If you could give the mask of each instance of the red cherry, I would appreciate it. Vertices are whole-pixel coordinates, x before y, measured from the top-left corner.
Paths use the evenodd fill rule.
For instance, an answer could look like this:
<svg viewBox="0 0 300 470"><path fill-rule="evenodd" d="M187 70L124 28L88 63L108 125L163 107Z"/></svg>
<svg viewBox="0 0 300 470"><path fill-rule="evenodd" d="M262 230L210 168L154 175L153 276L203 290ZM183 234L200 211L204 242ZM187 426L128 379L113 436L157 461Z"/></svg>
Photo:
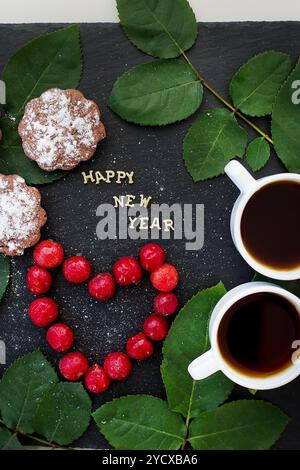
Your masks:
<svg viewBox="0 0 300 470"><path fill-rule="evenodd" d="M39 327L44 327L48 325L57 319L58 315L58 311L59 311L57 303L53 299L46 297L42 298L39 298L35 300L30 304L29 309L29 317L33 324Z"/></svg>
<svg viewBox="0 0 300 470"><path fill-rule="evenodd" d="M87 280L90 276L92 271L92 267L87 259L81 256L75 256L66 260L63 265L63 273L67 281L71 283L81 283Z"/></svg>
<svg viewBox="0 0 300 470"><path fill-rule="evenodd" d="M30 292L38 295L45 294L50 288L52 284L52 277L50 273L44 268L37 266L33 266L28 269L27 274L27 286Z"/></svg>
<svg viewBox="0 0 300 470"><path fill-rule="evenodd" d="M55 351L60 352L65 352L73 346L74 340L74 335L72 329L68 326L64 324L60 323L56 323L49 328L46 334L46 339L49 344Z"/></svg>
<svg viewBox="0 0 300 470"><path fill-rule="evenodd" d="M114 264L113 268L113 272L116 280L119 285L125 286L133 284L137 284L141 281L142 275L142 271L140 266L136 259L131 256L127 256L119 260Z"/></svg>
<svg viewBox="0 0 300 470"><path fill-rule="evenodd" d="M164 264L151 273L150 279L153 287L162 292L169 292L173 290L177 285L179 281L179 277L178 273L176 269L173 265L169 264Z"/></svg>
<svg viewBox="0 0 300 470"><path fill-rule="evenodd" d="M142 267L146 270L151 272L160 267L165 261L166 255L165 250L158 245L153 243L150 243L141 248L140 253L140 262Z"/></svg>
<svg viewBox="0 0 300 470"><path fill-rule="evenodd" d="M55 242L52 240L44 240L37 245L34 250L33 256L35 263L41 267L50 269L58 267L63 261L64 257L64 251L62 247L59 243Z"/></svg>
<svg viewBox="0 0 300 470"><path fill-rule="evenodd" d="M152 355L154 351L153 345L152 344L143 333L140 333L128 339L126 346L126 351L129 357L138 360L142 360L146 359Z"/></svg>
<svg viewBox="0 0 300 470"><path fill-rule="evenodd" d="M84 380L85 386L88 391L92 393L101 393L105 391L109 388L111 381L109 377L105 371L104 368L96 364L89 368L85 376Z"/></svg>
<svg viewBox="0 0 300 470"><path fill-rule="evenodd" d="M148 337L154 341L159 341L163 340L167 336L169 328L169 325L167 321L164 317L152 314L147 317L144 323L143 328L144 332Z"/></svg>
<svg viewBox="0 0 300 470"><path fill-rule="evenodd" d="M89 281L88 286L88 290L91 296L98 300L104 301L108 299L114 295L116 291L116 285L115 281L113 277L110 273L101 273L96 276Z"/></svg>
<svg viewBox="0 0 300 470"><path fill-rule="evenodd" d="M64 378L70 381L76 381L80 379L84 376L87 371L89 366L87 358L83 354L79 352L71 352L62 357L59 362L59 368L60 372Z"/></svg>
<svg viewBox="0 0 300 470"><path fill-rule="evenodd" d="M125 353L121 352L114 352L107 355L104 361L104 368L109 377L113 380L123 380L127 378L131 372L132 366L131 362L129 358Z"/></svg>
<svg viewBox="0 0 300 470"><path fill-rule="evenodd" d="M177 297L174 293L170 292L168 293L161 293L157 295L154 299L154 309L155 313L159 315L166 316L174 314L178 309L179 302Z"/></svg>

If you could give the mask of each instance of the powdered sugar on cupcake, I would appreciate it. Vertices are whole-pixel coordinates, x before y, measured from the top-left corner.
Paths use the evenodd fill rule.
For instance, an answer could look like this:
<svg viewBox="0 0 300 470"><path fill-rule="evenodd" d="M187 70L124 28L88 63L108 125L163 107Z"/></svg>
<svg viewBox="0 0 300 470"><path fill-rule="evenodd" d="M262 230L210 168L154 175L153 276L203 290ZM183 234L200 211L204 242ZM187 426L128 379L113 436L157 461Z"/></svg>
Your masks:
<svg viewBox="0 0 300 470"><path fill-rule="evenodd" d="M27 186L23 178L17 175L4 176L0 174L0 253L4 253L11 256L23 254L25 248L32 246L39 240L41 227L45 224L47 218L44 210L41 206L41 197L39 191L35 188Z"/></svg>
<svg viewBox="0 0 300 470"><path fill-rule="evenodd" d="M70 170L83 161L90 159L95 152L98 142L105 137L105 129L100 119L100 112L98 106L92 101L85 99L82 93L76 90L49 89L38 98L32 100L27 104L23 118L19 125L19 133L22 139L24 152L30 158L36 161L41 168L48 171L52 171L57 169Z"/></svg>

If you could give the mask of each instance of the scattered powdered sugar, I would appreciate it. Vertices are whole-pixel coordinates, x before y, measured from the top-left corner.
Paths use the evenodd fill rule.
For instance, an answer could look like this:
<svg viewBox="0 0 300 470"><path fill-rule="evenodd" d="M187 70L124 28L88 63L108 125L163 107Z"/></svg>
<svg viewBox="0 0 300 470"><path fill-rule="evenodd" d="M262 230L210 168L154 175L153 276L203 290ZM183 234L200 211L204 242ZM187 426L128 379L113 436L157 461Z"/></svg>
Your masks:
<svg viewBox="0 0 300 470"><path fill-rule="evenodd" d="M19 127L19 131L23 141L23 147L26 154L33 159L43 168L47 170L60 169L71 169L81 161L90 158L95 151L98 141L105 137L104 127L100 120L100 113L97 105L93 102L85 99L83 95L76 90L68 90L52 89L42 94L40 98L35 99L28 103L22 120Z"/></svg>
<svg viewBox="0 0 300 470"><path fill-rule="evenodd" d="M11 252L15 254L22 254L27 240L32 237L40 227L40 221L38 215L38 211L40 208L38 196L33 189L27 186L23 178L16 176L6 176L0 175L0 248L5 247Z"/></svg>

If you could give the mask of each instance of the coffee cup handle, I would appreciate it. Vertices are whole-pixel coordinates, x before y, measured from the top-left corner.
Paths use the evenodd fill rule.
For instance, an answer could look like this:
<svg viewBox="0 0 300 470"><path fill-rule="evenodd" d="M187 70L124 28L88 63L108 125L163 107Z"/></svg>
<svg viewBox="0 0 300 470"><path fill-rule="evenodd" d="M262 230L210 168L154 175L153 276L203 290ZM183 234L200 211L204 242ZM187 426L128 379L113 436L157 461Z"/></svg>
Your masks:
<svg viewBox="0 0 300 470"><path fill-rule="evenodd" d="M252 189L255 184L256 184L256 180L252 176L245 168L242 164L235 160L231 160L226 166L224 170L227 175L232 181L240 190L243 194L244 193Z"/></svg>
<svg viewBox="0 0 300 470"><path fill-rule="evenodd" d="M220 370L220 368L216 360L212 349L211 349L191 362L188 367L188 371L191 376L194 380L201 380L206 378Z"/></svg>

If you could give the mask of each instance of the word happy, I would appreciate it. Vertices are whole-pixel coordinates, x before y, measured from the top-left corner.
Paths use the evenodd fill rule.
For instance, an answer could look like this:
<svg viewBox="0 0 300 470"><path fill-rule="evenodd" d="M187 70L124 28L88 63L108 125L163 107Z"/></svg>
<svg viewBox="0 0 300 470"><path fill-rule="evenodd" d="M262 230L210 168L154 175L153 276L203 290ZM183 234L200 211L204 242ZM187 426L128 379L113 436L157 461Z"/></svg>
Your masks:
<svg viewBox="0 0 300 470"><path fill-rule="evenodd" d="M134 180L134 171L128 172L121 170L116 171L114 170L107 170L103 172L91 170L88 172L82 172L82 175L84 184L93 183L97 185L101 183L110 183L114 182L118 184L125 183L123 182L128 182L128 184L133 184Z"/></svg>
<svg viewBox="0 0 300 470"><path fill-rule="evenodd" d="M190 204L174 204L170 206L167 204L152 204L148 207L151 197L140 196L139 204L135 203L135 195L114 197L115 204L102 204L98 206L96 214L101 220L97 223L96 232L98 239L102 240L129 239L136 240L140 239L145 240L149 239L154 240L162 239L187 240L185 246L187 251L194 250L200 250L204 244L204 204L198 204L194 205Z"/></svg>

